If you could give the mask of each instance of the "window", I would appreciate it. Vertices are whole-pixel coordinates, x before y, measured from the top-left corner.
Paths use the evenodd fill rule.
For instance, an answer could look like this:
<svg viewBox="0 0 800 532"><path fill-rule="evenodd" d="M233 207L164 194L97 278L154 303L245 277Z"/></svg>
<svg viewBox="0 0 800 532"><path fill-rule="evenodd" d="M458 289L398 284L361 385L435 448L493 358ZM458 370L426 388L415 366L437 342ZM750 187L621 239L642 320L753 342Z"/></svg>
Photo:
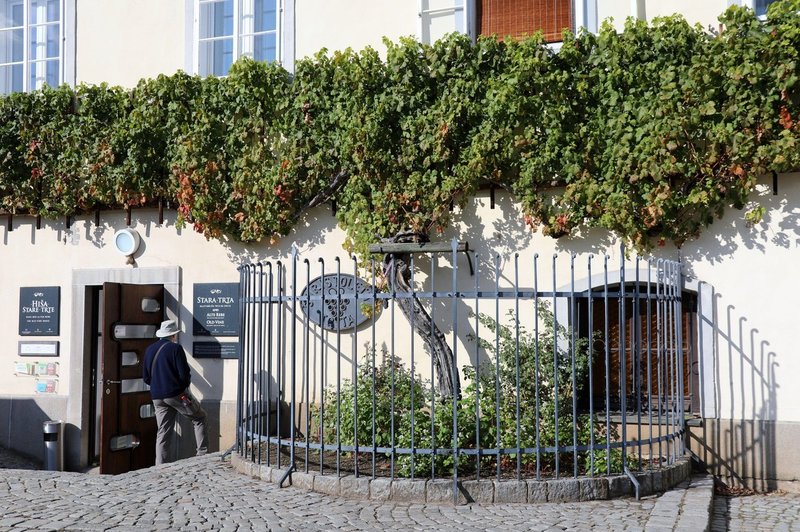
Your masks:
<svg viewBox="0 0 800 532"><path fill-rule="evenodd" d="M669 390L666 383L673 382L676 365L674 361L676 337L670 325L670 310L658 304L659 294L652 293L648 303L646 284L639 287L638 304L634 307L632 297L636 288L631 285L626 287L627 299L624 309L624 326L620 326L621 311L618 297L609 297L607 309L603 299L595 299L592 306L593 350L592 368L594 404L596 408L603 408L607 399L612 410L619 410L621 390L626 390L628 410L636 410L637 404L644 412L670 400L674 390ZM685 407L687 413L699 413L699 370L696 333L697 313L697 298L695 293L684 292L682 296L681 336L683 359L682 363ZM586 299L578 302L578 331L583 338L589 338L589 307ZM621 386L621 372L623 355L625 359L625 386ZM581 399L585 407L588 402L588 388ZM606 375L606 353L608 353L609 374ZM613 291L619 291L619 285L608 287ZM637 396L633 390L640 390Z"/></svg>
<svg viewBox="0 0 800 532"><path fill-rule="evenodd" d="M39 89L44 85L57 86L63 81L63 69L62 53L63 31L62 20L64 8L62 0L0 0L0 94Z"/></svg>
<svg viewBox="0 0 800 532"><path fill-rule="evenodd" d="M762 17L766 17L767 7L776 0L754 0L753 4L753 8L757 16Z"/></svg>
<svg viewBox="0 0 800 532"><path fill-rule="evenodd" d="M501 39L506 37L519 38L542 31L547 42L560 42L562 38L562 32L564 28L573 29L573 7L572 0L477 0L476 5L476 18L478 25L478 35L496 35Z"/></svg>
<svg viewBox="0 0 800 532"><path fill-rule="evenodd" d="M199 0L198 8L198 54L197 73L202 76L223 76L227 74L233 62L240 57L247 56L259 61L275 61L279 59L279 31L278 0Z"/></svg>
<svg viewBox="0 0 800 532"><path fill-rule="evenodd" d="M471 20L472 16L472 2L463 0L420 0L420 10L419 14L420 26L420 42L431 44L448 33L459 32L473 35L471 30L472 26Z"/></svg>

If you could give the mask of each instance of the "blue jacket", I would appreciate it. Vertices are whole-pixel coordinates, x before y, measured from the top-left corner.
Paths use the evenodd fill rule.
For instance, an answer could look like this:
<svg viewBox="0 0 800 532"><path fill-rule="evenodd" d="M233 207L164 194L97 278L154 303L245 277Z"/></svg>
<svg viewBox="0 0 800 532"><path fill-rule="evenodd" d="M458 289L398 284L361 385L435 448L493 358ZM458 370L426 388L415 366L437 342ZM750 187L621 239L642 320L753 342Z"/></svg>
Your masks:
<svg viewBox="0 0 800 532"><path fill-rule="evenodd" d="M167 339L162 339L152 344L146 349L143 366L143 381L150 386L151 399L161 399L178 396L190 386L191 374L184 350L180 345ZM164 346L154 366L153 360L160 347Z"/></svg>

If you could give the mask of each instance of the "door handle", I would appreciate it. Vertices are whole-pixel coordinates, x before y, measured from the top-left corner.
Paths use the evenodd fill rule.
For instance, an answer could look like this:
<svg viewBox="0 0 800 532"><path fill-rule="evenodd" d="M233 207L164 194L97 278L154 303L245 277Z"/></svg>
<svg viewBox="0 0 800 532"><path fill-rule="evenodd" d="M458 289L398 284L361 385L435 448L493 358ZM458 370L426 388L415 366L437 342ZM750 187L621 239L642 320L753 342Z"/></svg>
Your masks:
<svg viewBox="0 0 800 532"><path fill-rule="evenodd" d="M111 380L110 379L106 380L106 386L113 384L121 384L122 381L120 380Z"/></svg>

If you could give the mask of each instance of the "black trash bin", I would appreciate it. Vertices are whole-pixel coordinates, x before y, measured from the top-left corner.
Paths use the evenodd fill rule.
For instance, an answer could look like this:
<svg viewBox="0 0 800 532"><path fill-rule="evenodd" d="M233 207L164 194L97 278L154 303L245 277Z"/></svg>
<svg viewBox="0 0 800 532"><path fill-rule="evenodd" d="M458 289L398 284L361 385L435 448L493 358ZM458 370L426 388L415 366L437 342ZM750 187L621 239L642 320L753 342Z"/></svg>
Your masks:
<svg viewBox="0 0 800 532"><path fill-rule="evenodd" d="M64 471L64 447L63 443L64 423L60 420L48 420L43 423L44 455L44 469L52 471Z"/></svg>

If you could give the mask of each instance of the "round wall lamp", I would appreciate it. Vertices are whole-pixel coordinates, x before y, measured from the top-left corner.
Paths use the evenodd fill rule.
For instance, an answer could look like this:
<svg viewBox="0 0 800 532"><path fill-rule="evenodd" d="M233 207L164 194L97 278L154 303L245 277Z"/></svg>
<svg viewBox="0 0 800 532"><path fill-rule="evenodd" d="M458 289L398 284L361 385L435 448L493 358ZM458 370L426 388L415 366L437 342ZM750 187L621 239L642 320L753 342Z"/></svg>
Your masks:
<svg viewBox="0 0 800 532"><path fill-rule="evenodd" d="M127 264L133 264L134 262L133 256L139 247L141 239L137 231L129 228L125 228L117 231L114 235L113 240L115 249L120 253L128 257Z"/></svg>

